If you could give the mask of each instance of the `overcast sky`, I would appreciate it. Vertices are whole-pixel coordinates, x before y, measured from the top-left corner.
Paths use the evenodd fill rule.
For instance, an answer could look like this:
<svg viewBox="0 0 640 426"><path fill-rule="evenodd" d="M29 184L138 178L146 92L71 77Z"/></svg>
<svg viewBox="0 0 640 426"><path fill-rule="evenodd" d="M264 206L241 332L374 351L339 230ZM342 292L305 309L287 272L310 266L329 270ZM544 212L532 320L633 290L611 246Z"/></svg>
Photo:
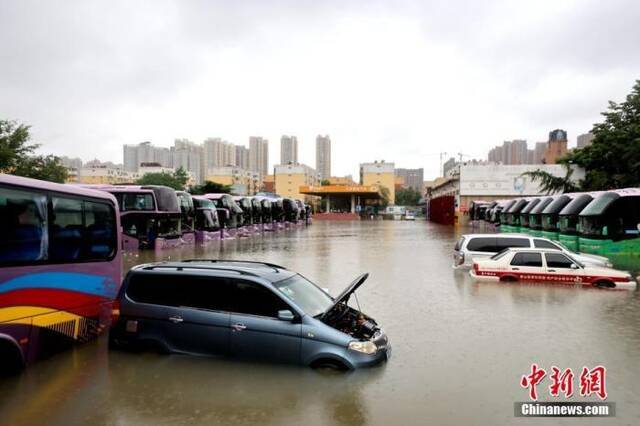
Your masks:
<svg viewBox="0 0 640 426"><path fill-rule="evenodd" d="M170 146L177 137L200 142L207 137L221 137L231 142L247 144L250 134L270 139L270 165L279 161L279 138L284 133L298 136L300 161L315 167L315 136L320 133L332 136L333 174L357 174L358 163L380 159L394 161L397 167L425 167L425 179L438 175L440 152L486 158L487 150L504 140L525 139L532 143L546 140L549 130L566 128L572 146L577 135L588 131L611 100L622 101L640 75L640 2L634 0L470 1L236 1L46 1L0 0L0 118L31 124L35 140L43 145L42 152L122 162L122 144L149 140L159 146Z"/></svg>

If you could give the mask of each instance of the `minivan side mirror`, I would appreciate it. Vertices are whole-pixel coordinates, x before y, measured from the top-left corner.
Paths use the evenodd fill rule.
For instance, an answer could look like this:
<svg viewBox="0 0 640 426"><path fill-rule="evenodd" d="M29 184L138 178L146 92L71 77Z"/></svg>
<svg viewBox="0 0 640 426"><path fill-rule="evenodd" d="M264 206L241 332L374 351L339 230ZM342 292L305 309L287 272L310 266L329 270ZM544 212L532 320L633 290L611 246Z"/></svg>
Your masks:
<svg viewBox="0 0 640 426"><path fill-rule="evenodd" d="M294 314L289 310L282 310L278 311L278 318L279 320L292 322L295 318Z"/></svg>

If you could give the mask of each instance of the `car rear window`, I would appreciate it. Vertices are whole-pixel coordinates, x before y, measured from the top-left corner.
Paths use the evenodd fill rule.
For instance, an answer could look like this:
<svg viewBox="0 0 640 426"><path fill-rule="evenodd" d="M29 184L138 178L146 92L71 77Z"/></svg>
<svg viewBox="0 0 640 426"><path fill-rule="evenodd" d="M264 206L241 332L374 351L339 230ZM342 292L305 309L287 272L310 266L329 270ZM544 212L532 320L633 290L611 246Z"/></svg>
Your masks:
<svg viewBox="0 0 640 426"><path fill-rule="evenodd" d="M532 253L523 252L519 253L516 253L510 263L513 267L514 266L542 267L542 257L540 253Z"/></svg>

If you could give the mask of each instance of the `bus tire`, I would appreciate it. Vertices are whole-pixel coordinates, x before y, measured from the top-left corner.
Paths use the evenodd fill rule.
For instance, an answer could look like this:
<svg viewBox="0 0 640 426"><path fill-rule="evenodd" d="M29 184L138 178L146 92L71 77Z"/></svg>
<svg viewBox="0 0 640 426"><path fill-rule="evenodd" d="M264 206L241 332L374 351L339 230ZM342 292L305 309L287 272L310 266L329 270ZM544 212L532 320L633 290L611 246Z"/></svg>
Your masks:
<svg viewBox="0 0 640 426"><path fill-rule="evenodd" d="M15 374L21 371L24 366L24 361L22 353L18 346L14 342L7 339L0 339L0 358L3 362L0 362L0 376L6 376Z"/></svg>

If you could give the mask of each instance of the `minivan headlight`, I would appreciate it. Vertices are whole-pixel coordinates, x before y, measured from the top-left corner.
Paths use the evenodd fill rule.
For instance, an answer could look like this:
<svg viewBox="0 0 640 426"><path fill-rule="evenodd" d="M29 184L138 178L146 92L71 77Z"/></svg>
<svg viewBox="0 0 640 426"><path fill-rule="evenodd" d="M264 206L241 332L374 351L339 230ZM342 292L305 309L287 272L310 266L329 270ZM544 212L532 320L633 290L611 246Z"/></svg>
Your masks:
<svg viewBox="0 0 640 426"><path fill-rule="evenodd" d="M348 346L349 349L358 352L368 354L375 354L378 348L373 342L369 341L351 341Z"/></svg>

